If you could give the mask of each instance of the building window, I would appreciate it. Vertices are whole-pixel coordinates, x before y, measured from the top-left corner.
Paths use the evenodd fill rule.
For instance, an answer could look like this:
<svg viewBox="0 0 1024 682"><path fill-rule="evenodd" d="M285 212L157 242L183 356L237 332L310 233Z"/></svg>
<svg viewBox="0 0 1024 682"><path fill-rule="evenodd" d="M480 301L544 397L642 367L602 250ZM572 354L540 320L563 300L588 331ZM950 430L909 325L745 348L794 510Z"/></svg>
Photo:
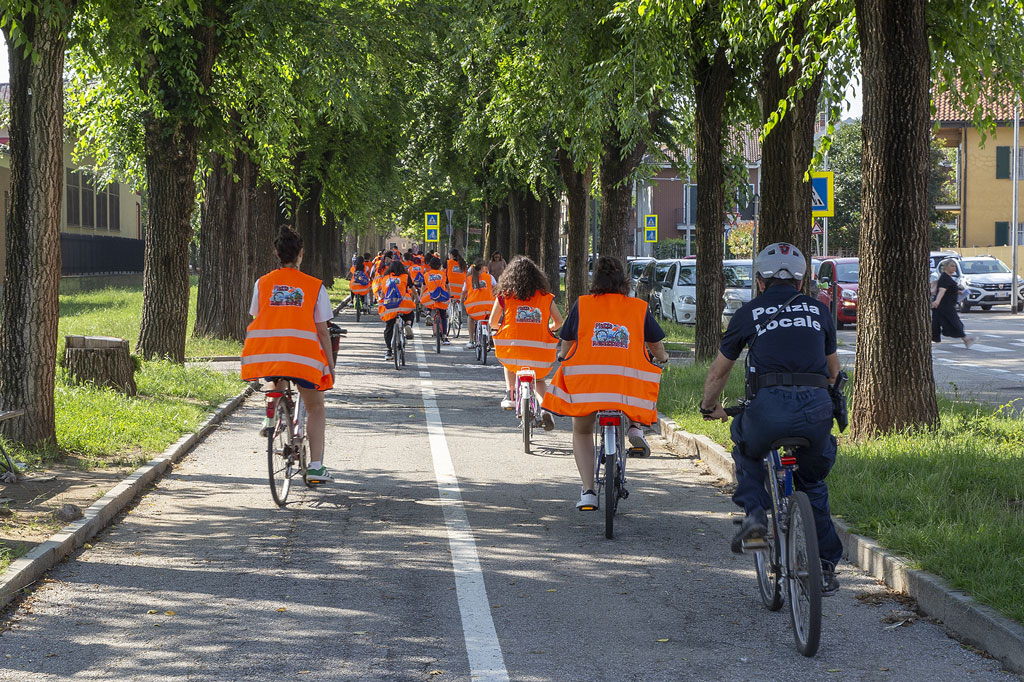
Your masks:
<svg viewBox="0 0 1024 682"><path fill-rule="evenodd" d="M685 185L684 194L684 201L685 205L684 224L690 226L695 225L697 210L697 184Z"/></svg>
<svg viewBox="0 0 1024 682"><path fill-rule="evenodd" d="M81 225L80 210L80 179L78 173L70 169L66 169L66 199L67 227L77 227Z"/></svg>
<svg viewBox="0 0 1024 682"><path fill-rule="evenodd" d="M119 232L120 230L120 216L119 193L119 185L115 182L108 186L108 204L109 230Z"/></svg>
<svg viewBox="0 0 1024 682"><path fill-rule="evenodd" d="M108 193L108 186L97 188L96 199L96 225L97 229L108 229L108 205L107 201Z"/></svg>
<svg viewBox="0 0 1024 682"><path fill-rule="evenodd" d="M81 193L82 215L82 227L94 228L95 226L94 182L89 172L81 172Z"/></svg>

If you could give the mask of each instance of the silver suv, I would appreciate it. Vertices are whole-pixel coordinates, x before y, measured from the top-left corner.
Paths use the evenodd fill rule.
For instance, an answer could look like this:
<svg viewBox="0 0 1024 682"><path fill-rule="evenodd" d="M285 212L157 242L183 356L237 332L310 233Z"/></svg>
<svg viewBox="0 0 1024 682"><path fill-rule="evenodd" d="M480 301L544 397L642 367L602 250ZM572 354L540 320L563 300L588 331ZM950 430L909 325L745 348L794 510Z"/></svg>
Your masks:
<svg viewBox="0 0 1024 682"><path fill-rule="evenodd" d="M978 306L987 311L995 305L1011 305L1011 290L1012 274L1009 268L1000 260L991 256L966 256L953 259L957 267L957 271L953 276L963 291L960 307L961 312L968 312L973 306ZM1018 293L1018 311L1024 310L1024 278L1017 276ZM936 280L939 272L933 273Z"/></svg>

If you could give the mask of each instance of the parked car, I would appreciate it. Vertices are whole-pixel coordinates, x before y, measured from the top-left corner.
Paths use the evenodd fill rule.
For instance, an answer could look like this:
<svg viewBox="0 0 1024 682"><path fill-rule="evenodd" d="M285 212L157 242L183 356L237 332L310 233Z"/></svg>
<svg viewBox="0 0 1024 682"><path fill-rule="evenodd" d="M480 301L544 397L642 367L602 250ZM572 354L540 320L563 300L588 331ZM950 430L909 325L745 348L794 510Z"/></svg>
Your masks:
<svg viewBox="0 0 1024 682"><path fill-rule="evenodd" d="M646 264L638 279L634 292L634 297L647 301L651 313L656 316L661 315L661 304L660 291L671 266L675 261L667 260L652 260Z"/></svg>
<svg viewBox="0 0 1024 682"><path fill-rule="evenodd" d="M942 261L948 259L959 259L960 255L956 252L950 251L931 251L929 257L929 269L934 272Z"/></svg>
<svg viewBox="0 0 1024 682"><path fill-rule="evenodd" d="M828 306L830 310L836 313L837 328L841 329L847 324L855 324L857 320L857 310L859 267L859 260L855 258L830 258L822 261L818 271L818 278L819 290L817 296L818 300ZM833 294L838 302L838 308L836 312L836 304L833 300Z"/></svg>
<svg viewBox="0 0 1024 682"><path fill-rule="evenodd" d="M559 257L559 272L566 273L566 268L567 256L563 255Z"/></svg>
<svg viewBox="0 0 1024 682"><path fill-rule="evenodd" d="M1001 260L991 256L982 256L960 257L954 255L953 260L958 270L953 276L963 291L960 300L960 312L969 312L973 306L977 306L986 311L991 309L994 305L1011 305L1012 284L1012 272ZM1024 311L1024 278L1017 277L1018 293L1018 311ZM931 276L933 282L937 280L940 273L934 268Z"/></svg>
<svg viewBox="0 0 1024 682"><path fill-rule="evenodd" d="M723 261L723 273L725 277L725 292L723 296L724 306L722 313L722 325L727 325L737 310L743 305L751 300L752 268L752 259L733 259Z"/></svg>
<svg viewBox="0 0 1024 682"><path fill-rule="evenodd" d="M696 306L696 260L679 259L671 261L664 281L660 290L660 301L659 310L662 317L683 324L695 324Z"/></svg>
<svg viewBox="0 0 1024 682"><path fill-rule="evenodd" d="M627 272L630 282L630 296L634 296L637 281L642 273L647 264L655 260L654 258L646 257L628 257Z"/></svg>

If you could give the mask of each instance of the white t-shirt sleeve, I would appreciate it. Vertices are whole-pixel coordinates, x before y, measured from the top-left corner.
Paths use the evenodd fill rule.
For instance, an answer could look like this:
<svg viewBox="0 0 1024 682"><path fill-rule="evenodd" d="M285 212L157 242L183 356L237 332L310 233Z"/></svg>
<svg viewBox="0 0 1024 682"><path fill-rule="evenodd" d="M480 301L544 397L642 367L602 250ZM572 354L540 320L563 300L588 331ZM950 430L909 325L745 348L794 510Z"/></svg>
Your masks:
<svg viewBox="0 0 1024 682"><path fill-rule="evenodd" d="M492 292L496 287L497 285L497 281L493 275L489 275L491 284Z"/></svg>
<svg viewBox="0 0 1024 682"><path fill-rule="evenodd" d="M326 288L322 285L320 289L316 304L314 311L314 322L321 323L330 321L334 316L333 311Z"/></svg>
<svg viewBox="0 0 1024 682"><path fill-rule="evenodd" d="M258 314L259 310L259 295L258 280L254 285L250 308L249 312L252 317L254 317Z"/></svg>

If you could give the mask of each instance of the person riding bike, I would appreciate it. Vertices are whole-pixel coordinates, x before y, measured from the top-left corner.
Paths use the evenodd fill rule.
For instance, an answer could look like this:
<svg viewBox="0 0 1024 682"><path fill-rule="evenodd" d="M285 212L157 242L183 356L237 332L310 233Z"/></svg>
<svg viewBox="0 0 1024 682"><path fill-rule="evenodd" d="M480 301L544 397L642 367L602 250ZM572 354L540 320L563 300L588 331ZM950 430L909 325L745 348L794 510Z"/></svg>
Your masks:
<svg viewBox="0 0 1024 682"><path fill-rule="evenodd" d="M285 225L273 243L281 266L260 278L255 284L250 309L253 320L248 327L241 357L241 379L249 381L273 377L287 378L295 383L305 405L307 416L306 432L308 436L311 461L305 474L307 482L327 483L335 480L323 463L326 421L323 392L333 387L335 369L330 335L327 324L334 317L327 291L321 281L299 271L304 252L302 237ZM267 418L263 429L274 428Z"/></svg>
<svg viewBox="0 0 1024 682"><path fill-rule="evenodd" d="M441 260L435 256L430 259L429 268L425 275L425 284L420 299L421 304L425 307L433 310L433 314L440 317L440 328L443 344L450 345L448 337L448 321L447 312L451 295L448 285L445 271L441 269Z"/></svg>
<svg viewBox="0 0 1024 682"><path fill-rule="evenodd" d="M445 270L451 296L455 301L461 301L468 268L465 261L457 249L451 249L447 261Z"/></svg>
<svg viewBox="0 0 1024 682"><path fill-rule="evenodd" d="M836 459L837 443L831 433L834 406L828 388L834 384L840 372L833 319L827 306L798 292L808 266L804 254L792 244L780 242L769 245L756 256L754 267L760 295L741 307L732 317L716 357L708 371L699 408L706 419L726 419L726 414L719 400L736 359L747 346L747 391L750 401L743 413L733 418L731 429L737 484L732 500L747 514L731 545L734 552L741 552L743 541L767 535L767 510L771 503L765 487L763 458L774 441L786 437L805 437L811 446L794 450L798 465L794 474L795 488L807 493L814 511L825 595L834 594L839 588L834 572L844 550L831 519L826 478Z"/></svg>
<svg viewBox="0 0 1024 682"><path fill-rule="evenodd" d="M476 324L487 321L490 314L495 300L494 291L496 284L495 280L487 272L482 260L478 258L470 268L469 275L466 279L463 296L463 301L469 321L468 327L469 337L466 346L468 350L476 347Z"/></svg>
<svg viewBox="0 0 1024 682"><path fill-rule="evenodd" d="M386 323L384 335L387 350L385 360L392 360L392 339L399 314L405 320L406 338L411 337L411 327L414 321L414 289L412 281L401 262L394 260L390 265L381 285L381 298L378 310L382 321Z"/></svg>
<svg viewBox="0 0 1024 682"><path fill-rule="evenodd" d="M353 297L361 297L365 306L365 297L370 291L370 280L366 273L365 263L362 257L357 255L354 259L353 265L350 268L348 279L350 283L350 290Z"/></svg>
<svg viewBox="0 0 1024 682"><path fill-rule="evenodd" d="M513 391L517 372L521 369L535 370L534 390L538 401L542 401L547 390L546 380L556 360L558 342L553 333L562 323L562 316L550 292L547 278L530 258L518 255L504 271L496 289L497 296L490 313L489 323L494 331L492 337L495 348L495 357L503 364L506 392L500 406L507 410L514 410ZM541 416L543 429L551 431L555 426L550 412L543 411Z"/></svg>
<svg viewBox="0 0 1024 682"><path fill-rule="evenodd" d="M595 267L590 295L580 297L568 314L561 331L563 361L552 380L543 401L543 408L573 418L573 450L579 474L583 484L576 509L597 509L598 502L594 487L595 472L594 435L595 415L600 410L619 410L632 421L627 434L632 444L639 439L645 443L641 426L652 424L657 418L657 400L660 386L661 368L653 363L651 357L664 364L668 359L663 342L665 334L651 314L646 301L628 296L629 281L621 261L613 257L601 256Z"/></svg>

